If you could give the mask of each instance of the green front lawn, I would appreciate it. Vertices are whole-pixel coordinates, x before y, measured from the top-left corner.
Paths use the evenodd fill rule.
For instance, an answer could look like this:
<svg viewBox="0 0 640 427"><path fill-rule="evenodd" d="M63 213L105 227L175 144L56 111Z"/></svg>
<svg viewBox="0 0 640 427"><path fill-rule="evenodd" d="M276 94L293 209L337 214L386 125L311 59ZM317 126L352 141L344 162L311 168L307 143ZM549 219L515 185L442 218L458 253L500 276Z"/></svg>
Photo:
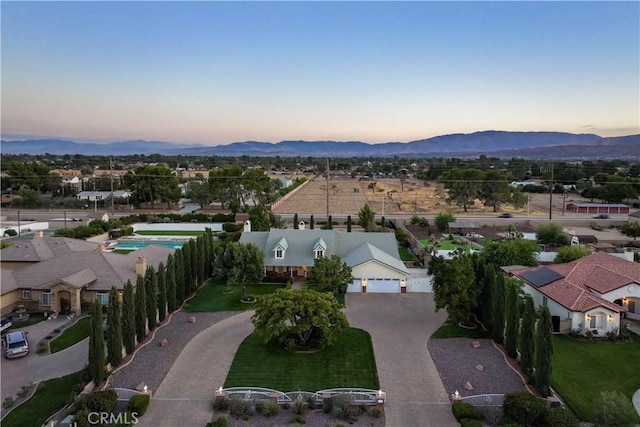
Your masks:
<svg viewBox="0 0 640 427"><path fill-rule="evenodd" d="M211 282L198 289L195 297L188 301L185 307L185 311L192 312L240 311L254 308L256 304L247 304L241 302L242 294L242 288L235 286L228 288L226 284L218 282ZM285 288L286 284L278 284L263 283L247 285L247 295L252 295L258 298L262 295L273 293L276 289ZM231 289L231 293L226 292Z"/></svg>
<svg viewBox="0 0 640 427"><path fill-rule="evenodd" d="M552 378L552 386L559 394L577 416L584 421L594 421L596 409L594 403L599 397L601 391L617 391L622 393L630 399L640 387L640 337L633 335L633 343L612 343L600 340L591 341L573 338L569 336L554 336L554 348Z"/></svg>
<svg viewBox="0 0 640 427"><path fill-rule="evenodd" d="M358 387L379 390L379 383L373 348L370 335L361 329L349 328L343 332L334 345L314 353L290 353L276 345L263 345L255 334L248 336L238 349L223 387L256 386L270 388L286 392L300 390L313 392L327 388Z"/></svg>
<svg viewBox="0 0 640 427"><path fill-rule="evenodd" d="M79 320L73 325L66 329L57 337L50 342L50 352L53 353L63 350L81 341L89 336L91 331L91 317L86 317Z"/></svg>
<svg viewBox="0 0 640 427"><path fill-rule="evenodd" d="M403 261L413 261L416 259L415 258L411 252L405 247L401 246L398 247L400 258Z"/></svg>
<svg viewBox="0 0 640 427"><path fill-rule="evenodd" d="M170 236L199 236L205 233L202 231L197 231L175 230L137 230L134 234L140 235L165 236L169 235Z"/></svg>
<svg viewBox="0 0 640 427"><path fill-rule="evenodd" d="M45 320L45 316L44 313L30 313L29 319L22 321L16 322L12 320L12 326L8 329L14 330L18 330L35 324Z"/></svg>
<svg viewBox="0 0 640 427"><path fill-rule="evenodd" d="M52 415L64 406L69 398L71 392L76 384L80 383L82 376L82 370L73 374L43 382L39 384L35 393L32 397L9 413L2 421L2 427L41 426Z"/></svg>

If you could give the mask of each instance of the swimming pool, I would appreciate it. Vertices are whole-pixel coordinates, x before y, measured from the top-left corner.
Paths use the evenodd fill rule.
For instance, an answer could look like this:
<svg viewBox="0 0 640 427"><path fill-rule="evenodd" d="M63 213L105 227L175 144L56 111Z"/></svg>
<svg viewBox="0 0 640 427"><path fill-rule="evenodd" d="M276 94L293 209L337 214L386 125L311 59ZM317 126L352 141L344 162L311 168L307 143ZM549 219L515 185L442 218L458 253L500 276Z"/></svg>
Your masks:
<svg viewBox="0 0 640 427"><path fill-rule="evenodd" d="M116 241L109 244L108 248L115 250L122 250L131 251L140 249L145 247L149 245L158 245L162 246L176 249L181 248L186 241L178 240L129 240L125 241Z"/></svg>

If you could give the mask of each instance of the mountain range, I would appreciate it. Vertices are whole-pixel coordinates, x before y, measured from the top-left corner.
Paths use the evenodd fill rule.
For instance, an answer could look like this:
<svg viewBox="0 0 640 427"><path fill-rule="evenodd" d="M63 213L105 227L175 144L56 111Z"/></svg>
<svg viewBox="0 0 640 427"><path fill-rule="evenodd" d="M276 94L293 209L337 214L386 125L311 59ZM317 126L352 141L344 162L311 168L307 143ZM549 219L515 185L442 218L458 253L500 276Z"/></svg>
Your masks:
<svg viewBox="0 0 640 427"><path fill-rule="evenodd" d="M488 156L508 158L512 157L550 159L592 159L617 158L640 159L640 134L618 137L603 137L593 134L578 134L558 132L517 132L492 130L463 134L450 134L408 142L393 142L373 144L356 141L282 141L277 143L253 141L238 142L216 146L175 144L166 142L137 140L99 144L57 139L1 140L1 154L73 154L115 156L141 154L181 155L190 156L272 156L293 157L297 156L326 157L390 157L395 156L416 158L423 157L476 157L483 154Z"/></svg>

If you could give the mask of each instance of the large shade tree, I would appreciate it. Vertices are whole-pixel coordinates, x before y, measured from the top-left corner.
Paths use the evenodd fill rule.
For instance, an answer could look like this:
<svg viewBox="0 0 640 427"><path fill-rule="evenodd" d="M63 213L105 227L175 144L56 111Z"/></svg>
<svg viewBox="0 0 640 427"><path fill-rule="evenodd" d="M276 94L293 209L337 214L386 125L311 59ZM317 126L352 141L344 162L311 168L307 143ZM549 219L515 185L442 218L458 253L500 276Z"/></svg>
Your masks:
<svg viewBox="0 0 640 427"><path fill-rule="evenodd" d="M442 309L446 309L451 319L457 322L463 322L469 326L471 323L472 311L477 305L478 297L481 291L481 287L475 283L475 274L471 257L463 254L457 254L452 260L446 260L442 257L436 257L432 258L429 264L428 273L433 276L433 288L436 311Z"/></svg>
<svg viewBox="0 0 640 427"><path fill-rule="evenodd" d="M256 333L264 343L278 342L288 349L318 349L334 343L341 331L349 326L348 321L339 304L332 294L305 290L278 289L276 292L262 297L257 303L256 310L252 318Z"/></svg>
<svg viewBox="0 0 640 427"><path fill-rule="evenodd" d="M216 264L216 270L218 277L226 279L229 286L240 286L243 292L243 298L247 298L246 292L246 288L248 284L259 282L263 278L264 272L264 256L262 252L256 245L251 243L247 244L236 242L231 242L225 247L220 259Z"/></svg>
<svg viewBox="0 0 640 427"><path fill-rule="evenodd" d="M333 255L329 257L322 256L314 259L314 266L308 273L307 278L307 282L312 285L316 285L319 290L330 292L336 295L345 293L349 284L352 280L352 269L337 255Z"/></svg>

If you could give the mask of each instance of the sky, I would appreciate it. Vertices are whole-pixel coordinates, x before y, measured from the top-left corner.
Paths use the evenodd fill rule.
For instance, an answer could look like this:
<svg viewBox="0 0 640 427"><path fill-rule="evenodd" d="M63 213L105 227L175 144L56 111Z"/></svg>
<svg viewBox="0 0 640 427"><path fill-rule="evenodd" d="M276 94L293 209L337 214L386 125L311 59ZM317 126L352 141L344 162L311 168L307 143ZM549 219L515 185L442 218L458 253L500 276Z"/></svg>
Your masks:
<svg viewBox="0 0 640 427"><path fill-rule="evenodd" d="M1 130L3 139L60 137L80 141L158 140L177 143L215 145L239 141L324 140L377 142L406 142L440 135L488 130L531 131L555 131L616 136L640 133L640 2L532 2L419 2L338 2L217 2L213 1L153 2L41 2L1 1Z"/></svg>

